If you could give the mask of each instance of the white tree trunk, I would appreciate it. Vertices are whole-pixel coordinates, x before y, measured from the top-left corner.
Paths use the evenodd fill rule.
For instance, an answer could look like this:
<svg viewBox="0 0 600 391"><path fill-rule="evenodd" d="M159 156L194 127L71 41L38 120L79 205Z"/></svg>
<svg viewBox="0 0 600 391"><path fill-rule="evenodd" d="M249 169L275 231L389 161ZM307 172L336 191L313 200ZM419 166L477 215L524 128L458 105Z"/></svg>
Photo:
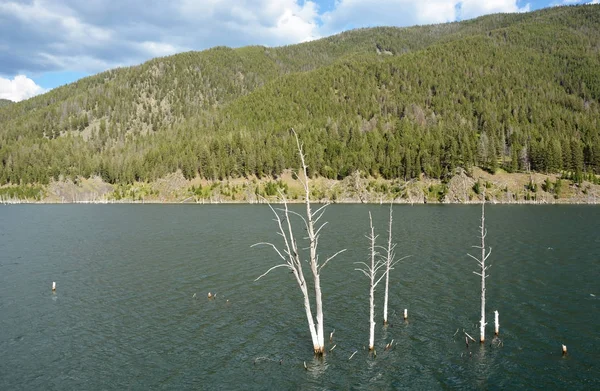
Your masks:
<svg viewBox="0 0 600 391"><path fill-rule="evenodd" d="M389 282L389 269L390 268L386 267L386 277L385 286L384 307L384 325L388 325L387 313L388 315L388 302Z"/></svg>
<svg viewBox="0 0 600 391"><path fill-rule="evenodd" d="M370 315L370 319L369 350L374 350L374 334L375 330L374 311L375 306L374 302L375 282L375 270L376 262L375 239L374 228L372 222L371 214L369 213L371 233L370 240L371 240L370 247L371 251L370 264Z"/></svg>
<svg viewBox="0 0 600 391"><path fill-rule="evenodd" d="M370 240L369 251L370 249L370 260L369 264L362 262L357 262L365 267L354 269L363 273L370 281L369 298L369 305L370 309L369 314L369 350L374 350L374 337L375 329L374 312L375 306L374 302L375 288L385 275L385 273L378 277L378 272L385 264L385 262L377 259L379 255L376 250L376 245L375 245L377 236L375 236L371 213L369 211L370 229L370 235L366 237Z"/></svg>
<svg viewBox="0 0 600 391"><path fill-rule="evenodd" d="M312 311L311 309L309 296L305 283L301 287L304 299L304 305L307 319L313 345L315 353L317 352L317 348L320 346L318 336L313 319Z"/></svg>
<svg viewBox="0 0 600 391"><path fill-rule="evenodd" d="M481 234L481 249L482 253L481 258L482 261L481 266L481 309L480 332L480 341L481 343L485 342L485 328L486 324L485 315L485 276L486 278L485 269L485 217L484 213L485 201L482 203Z"/></svg>
<svg viewBox="0 0 600 391"><path fill-rule="evenodd" d="M488 276L486 275L487 269L489 269L490 265L486 266L485 262L491 253L491 247L486 255L485 240L487 233L485 226L485 193L482 204L481 227L480 225L481 233L481 246L472 246L481 250L481 257L478 258L470 254L467 255L476 260L480 267L480 272L473 271L473 273L481 277L481 308L480 331L480 341L481 343L485 342L485 326L487 325L485 315L485 303L486 299L485 294L486 293L485 280Z"/></svg>
<svg viewBox="0 0 600 391"><path fill-rule="evenodd" d="M485 326L487 325L485 315L485 299L486 301L485 292L486 294L485 280L488 276L486 274L487 270L490 266L486 266L485 263L491 252L491 247L486 255L485 243L485 239L487 232L485 229L485 197L482 203L481 230L481 246L472 246L481 250L481 258L478 258L468 253L469 256L477 261L480 267L480 272L472 272L481 277L481 308L480 331L480 341L481 343L485 342Z"/></svg>
<svg viewBox="0 0 600 391"><path fill-rule="evenodd" d="M385 275L386 277L385 283L384 306L384 325L388 323L387 314L388 316L388 307L389 285L389 274L392 267L393 258L392 233L393 209L391 204L390 207L389 221L388 236L388 243L387 254Z"/></svg>
<svg viewBox="0 0 600 391"><path fill-rule="evenodd" d="M495 334L496 336L499 335L499 313L496 309L496 311L494 311L495 317Z"/></svg>
<svg viewBox="0 0 600 391"><path fill-rule="evenodd" d="M271 246L284 262L271 268L257 279L261 278L276 268L283 267L291 270L303 295L305 310L315 354L321 355L325 353L323 312L320 273L323 267L332 259L345 250L339 251L320 264L317 252L319 232L327 223L325 222L315 229L315 225L322 216L326 205L321 207L315 212L311 211L309 180L303 151L297 135L294 130L303 172L303 178L299 176L305 191L306 218L294 212L289 211L286 198L282 192L279 192L284 205L284 219L269 205L275 216L279 229L279 233L283 239L284 244L283 251L271 243L257 243ZM291 220L291 215L298 215L304 222L308 236L310 252L309 264L313 277L315 296L316 322L312 312L310 298L303 271L303 263L300 256L300 252L294 236Z"/></svg>
<svg viewBox="0 0 600 391"><path fill-rule="evenodd" d="M310 267L313 275L315 295L316 311L316 325L317 343L314 347L315 354L322 354L325 352L324 341L324 330L323 313L322 298L317 251L318 240L314 227L313 215L310 203L310 195L309 178L307 175L307 168L303 153L300 154L304 176L304 182L306 214L306 226L308 234L308 238L310 243ZM299 150L302 151L300 144L298 143Z"/></svg>

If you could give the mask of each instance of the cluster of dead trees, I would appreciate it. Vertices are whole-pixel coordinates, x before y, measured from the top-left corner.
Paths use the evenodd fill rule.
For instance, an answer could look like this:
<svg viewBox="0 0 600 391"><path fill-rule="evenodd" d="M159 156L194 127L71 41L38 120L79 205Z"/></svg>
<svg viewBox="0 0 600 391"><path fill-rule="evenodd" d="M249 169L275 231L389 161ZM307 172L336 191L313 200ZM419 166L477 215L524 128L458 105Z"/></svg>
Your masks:
<svg viewBox="0 0 600 391"><path fill-rule="evenodd" d="M347 249L341 249L323 260L319 257L318 248L320 235L327 222L321 221L327 205L323 205L314 211L311 206L308 170L302 145L296 132L292 130L295 136L301 164L301 172L297 176L305 191L305 215L290 210L284 193L280 192L283 207L277 209L270 205L282 242L279 246L268 242L261 242L252 246L267 245L275 251L281 262L260 275L256 280L265 276L273 270L280 268L289 269L303 295L305 310L315 355L323 355L325 351L323 308L321 288L321 271L333 259ZM387 245L383 246L377 245L377 238L371 214L369 212L370 231L367 237L369 244L369 258L367 262L358 262L356 270L365 275L370 280L369 303L369 350L374 351L375 329L375 291L380 282L385 281L383 323L388 324L389 276L395 265L408 256L396 259L395 249L397 245L392 241L393 209L390 205ZM485 209L482 205L481 232L481 246L472 246L481 249L481 258L468 254L478 262L481 271L473 272L481 277L481 303L480 342L485 342L485 286L486 272L490 266L485 263L492 250L486 250L485 243L486 232L485 227ZM307 236L309 254L307 262L303 259L293 228L291 216L298 217L303 223ZM313 313L313 305L304 272L305 263L308 263L314 291L314 306L316 317ZM404 317L406 320L408 310L404 310Z"/></svg>

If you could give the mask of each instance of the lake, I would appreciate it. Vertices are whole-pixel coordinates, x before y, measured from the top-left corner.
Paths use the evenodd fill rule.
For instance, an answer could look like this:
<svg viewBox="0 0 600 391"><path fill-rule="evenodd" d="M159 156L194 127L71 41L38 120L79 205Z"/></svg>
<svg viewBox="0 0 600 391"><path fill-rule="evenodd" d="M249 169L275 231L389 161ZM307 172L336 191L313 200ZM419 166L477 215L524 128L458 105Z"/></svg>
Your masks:
<svg viewBox="0 0 600 391"><path fill-rule="evenodd" d="M394 235L398 256L411 255L397 265L390 278L390 326L382 327L383 283L376 290L376 357L364 349L368 344L368 282L353 263L368 260L368 211L372 212L380 244L386 244L388 207L377 205L331 205L326 212L320 247L322 258L346 247L347 251L328 264L322 274L326 336L336 329L325 358L314 358L300 291L288 270L277 269L258 281L253 281L278 261L275 253L267 247L251 248L252 243L278 240L271 212L265 205L0 205L0 390L242 389L364 390L410 389L600 389L600 209L596 206L550 206L486 205L487 244L493 248L487 285L487 343L465 345L465 331L477 339L480 313L480 278L472 273L477 265L466 253L478 254L471 246L479 244L480 207L452 205L394 206ZM500 312L500 336L493 337L493 310ZM568 345L568 356L561 356L561 344ZM53 280L58 284L55 294L50 290ZM409 317L405 323L402 314L406 307ZM216 299L208 300L208 292L216 293ZM393 339L393 349L383 349Z"/></svg>

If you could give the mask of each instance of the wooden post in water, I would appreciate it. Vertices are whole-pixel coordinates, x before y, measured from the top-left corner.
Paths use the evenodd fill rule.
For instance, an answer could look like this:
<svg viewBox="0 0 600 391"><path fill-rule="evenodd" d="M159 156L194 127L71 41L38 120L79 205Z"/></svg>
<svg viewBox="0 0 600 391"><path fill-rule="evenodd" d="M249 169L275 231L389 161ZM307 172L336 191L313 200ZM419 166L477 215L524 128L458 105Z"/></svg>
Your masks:
<svg viewBox="0 0 600 391"><path fill-rule="evenodd" d="M495 316L495 334L496 336L499 335L499 313L496 309L494 312Z"/></svg>
<svg viewBox="0 0 600 391"><path fill-rule="evenodd" d="M56 282L53 282L52 285L52 291L55 292L56 290Z"/></svg>

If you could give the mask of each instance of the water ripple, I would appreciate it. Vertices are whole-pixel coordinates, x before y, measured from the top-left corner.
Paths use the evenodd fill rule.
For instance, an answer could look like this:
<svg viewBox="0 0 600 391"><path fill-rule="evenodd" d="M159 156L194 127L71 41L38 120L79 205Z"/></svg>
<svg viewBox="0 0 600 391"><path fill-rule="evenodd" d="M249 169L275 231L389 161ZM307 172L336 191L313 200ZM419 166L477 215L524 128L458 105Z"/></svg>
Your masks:
<svg viewBox="0 0 600 391"><path fill-rule="evenodd" d="M480 208L469 206L401 206L395 210L395 237L398 255L410 255L391 273L390 326L381 327L382 285L377 290L376 358L365 349L368 341L368 281L355 270L354 262L367 260L368 210L372 211L378 233L385 238L388 207L356 205L330 206L326 216L330 223L323 234L320 248L328 255L343 247L349 250L323 269L326 335L335 329L334 339L326 348L336 348L322 359L314 359L301 296L292 275L280 268L257 282L253 280L278 261L270 248L249 248L254 242L278 240L268 208L261 206L18 206L0 209L0 351L0 389L272 389L599 389L600 336L595 328L600 320L598 284L600 213L597 208L564 206L542 207L490 206L487 213L489 245L493 247L488 292L488 316L491 321L494 309L500 310L501 332L496 340L489 325L487 344L465 346L464 331L477 337L479 314L479 281L472 273L476 265L466 254L477 241ZM560 344L568 344L570 355L561 358ZM57 293L50 292L51 281L58 281ZM401 313L407 307L410 317L405 323ZM387 351L383 347L393 339L394 347ZM208 292L216 293L215 299L207 299Z"/></svg>

